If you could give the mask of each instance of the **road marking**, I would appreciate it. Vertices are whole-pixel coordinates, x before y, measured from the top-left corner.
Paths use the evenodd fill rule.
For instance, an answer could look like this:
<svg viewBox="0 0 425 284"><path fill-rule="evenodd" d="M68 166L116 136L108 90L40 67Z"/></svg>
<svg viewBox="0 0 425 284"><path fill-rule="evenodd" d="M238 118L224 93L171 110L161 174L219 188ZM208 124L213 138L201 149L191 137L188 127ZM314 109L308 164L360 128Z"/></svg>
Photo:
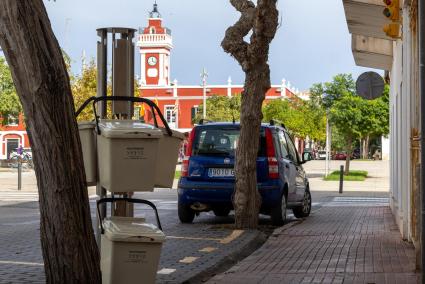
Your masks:
<svg viewBox="0 0 425 284"><path fill-rule="evenodd" d="M7 264L18 265L35 266L44 266L44 264L42 263L30 262L26 262L10 261L4 261L0 260L0 264Z"/></svg>
<svg viewBox="0 0 425 284"><path fill-rule="evenodd" d="M221 240L220 241L221 244L228 244L239 237L243 234L244 230L233 230L233 231L228 237L224 238Z"/></svg>
<svg viewBox="0 0 425 284"><path fill-rule="evenodd" d="M157 274L166 275L170 274L176 271L176 269L164 268L162 269L158 271L157 270Z"/></svg>
<svg viewBox="0 0 425 284"><path fill-rule="evenodd" d="M3 191L4 190L0 191L0 201L7 202L38 202L39 200L39 196L37 191L17 191L11 190ZM88 198L90 198L90 202L96 202L97 195L92 195Z"/></svg>
<svg viewBox="0 0 425 284"><path fill-rule="evenodd" d="M8 223L1 223L0 225L9 226L26 225L39 224L40 222L39 218L38 220L24 222Z"/></svg>
<svg viewBox="0 0 425 284"><path fill-rule="evenodd" d="M200 257L194 257L190 256L192 257L186 257L178 261L181 263L185 263L188 264L192 263L198 259Z"/></svg>
<svg viewBox="0 0 425 284"><path fill-rule="evenodd" d="M385 197L335 197L329 202L323 203L323 205L321 206L328 207L351 206L352 207L370 207L389 206L389 198Z"/></svg>
<svg viewBox="0 0 425 284"><path fill-rule="evenodd" d="M210 238L194 237L189 237L173 236L166 236L167 239L179 239L196 240L200 240L217 241L219 242L223 239L217 238Z"/></svg>
<svg viewBox="0 0 425 284"><path fill-rule="evenodd" d="M201 240L216 241L220 243L221 244L228 244L239 237L243 234L244 230L233 230L233 232L228 236L224 238L212 238L194 237L174 236L166 236L167 239L176 239L195 240Z"/></svg>
<svg viewBox="0 0 425 284"><path fill-rule="evenodd" d="M204 252L209 253L214 251L218 249L214 247L206 247L204 248L199 250L199 252Z"/></svg>
<svg viewBox="0 0 425 284"><path fill-rule="evenodd" d="M0 201L11 202L35 202L39 200L38 196L38 192L34 192L16 191L0 191Z"/></svg>

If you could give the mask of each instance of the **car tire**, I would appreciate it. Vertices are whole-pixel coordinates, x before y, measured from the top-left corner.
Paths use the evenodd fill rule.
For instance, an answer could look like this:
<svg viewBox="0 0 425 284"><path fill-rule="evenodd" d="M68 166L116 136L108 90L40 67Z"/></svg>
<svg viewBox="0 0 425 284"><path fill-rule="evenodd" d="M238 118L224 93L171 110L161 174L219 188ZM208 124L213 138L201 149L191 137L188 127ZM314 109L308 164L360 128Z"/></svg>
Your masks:
<svg viewBox="0 0 425 284"><path fill-rule="evenodd" d="M272 208L271 211L271 217L272 225L276 226L280 226L284 224L286 221L286 220L287 200L285 194L283 194L279 205Z"/></svg>
<svg viewBox="0 0 425 284"><path fill-rule="evenodd" d="M309 216L311 211L311 194L309 190L307 189L304 194L303 202L302 206L300 206L293 208L293 213L296 218L304 218Z"/></svg>
<svg viewBox="0 0 425 284"><path fill-rule="evenodd" d="M181 204L179 201L178 206L178 216L182 224L183 223L192 223L194 219L195 215L195 211L191 209L189 205Z"/></svg>
<svg viewBox="0 0 425 284"><path fill-rule="evenodd" d="M215 215L215 216L222 217L227 217L229 214L231 210L227 208L215 208L217 209L213 209L213 211Z"/></svg>

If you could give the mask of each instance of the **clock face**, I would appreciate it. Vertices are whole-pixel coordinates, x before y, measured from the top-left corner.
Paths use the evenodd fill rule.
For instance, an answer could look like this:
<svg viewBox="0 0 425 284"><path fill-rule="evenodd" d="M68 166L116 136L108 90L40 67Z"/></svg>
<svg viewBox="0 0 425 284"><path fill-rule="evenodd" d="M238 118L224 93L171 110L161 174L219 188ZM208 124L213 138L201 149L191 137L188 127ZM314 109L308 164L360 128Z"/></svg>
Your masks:
<svg viewBox="0 0 425 284"><path fill-rule="evenodd" d="M156 57L152 56L148 58L148 61L147 61L150 66L152 66L156 65L157 61Z"/></svg>

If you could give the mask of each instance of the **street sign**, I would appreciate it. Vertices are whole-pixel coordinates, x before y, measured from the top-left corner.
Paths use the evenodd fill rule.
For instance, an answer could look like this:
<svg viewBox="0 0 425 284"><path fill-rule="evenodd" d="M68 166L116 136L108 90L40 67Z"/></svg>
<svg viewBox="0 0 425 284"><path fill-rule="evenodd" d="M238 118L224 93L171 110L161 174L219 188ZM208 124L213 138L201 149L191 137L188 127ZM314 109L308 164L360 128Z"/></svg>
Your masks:
<svg viewBox="0 0 425 284"><path fill-rule="evenodd" d="M359 96L363 98L368 100L372 100L382 96L384 90L385 84L382 76L375 72L365 72L359 76L356 82L356 91Z"/></svg>

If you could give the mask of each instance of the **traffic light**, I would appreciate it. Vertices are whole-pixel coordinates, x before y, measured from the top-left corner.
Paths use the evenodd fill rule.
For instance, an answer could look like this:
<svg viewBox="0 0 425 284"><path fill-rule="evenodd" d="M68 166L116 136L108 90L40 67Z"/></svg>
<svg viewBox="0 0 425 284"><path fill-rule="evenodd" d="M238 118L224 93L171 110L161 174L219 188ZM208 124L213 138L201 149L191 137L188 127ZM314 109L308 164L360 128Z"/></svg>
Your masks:
<svg viewBox="0 0 425 284"><path fill-rule="evenodd" d="M398 22L400 19L400 9L399 0L383 0L383 1L386 6L386 7L383 11L384 16L394 22Z"/></svg>
<svg viewBox="0 0 425 284"><path fill-rule="evenodd" d="M394 38L399 38L400 36L400 5L399 0L383 0L384 3L386 7L383 11L384 16L393 22L389 24L387 24L383 27L383 31L385 32L387 36Z"/></svg>
<svg viewBox="0 0 425 284"><path fill-rule="evenodd" d="M392 23L384 26L383 30L386 34L388 36L394 38L398 38L399 36L400 25L397 23Z"/></svg>

